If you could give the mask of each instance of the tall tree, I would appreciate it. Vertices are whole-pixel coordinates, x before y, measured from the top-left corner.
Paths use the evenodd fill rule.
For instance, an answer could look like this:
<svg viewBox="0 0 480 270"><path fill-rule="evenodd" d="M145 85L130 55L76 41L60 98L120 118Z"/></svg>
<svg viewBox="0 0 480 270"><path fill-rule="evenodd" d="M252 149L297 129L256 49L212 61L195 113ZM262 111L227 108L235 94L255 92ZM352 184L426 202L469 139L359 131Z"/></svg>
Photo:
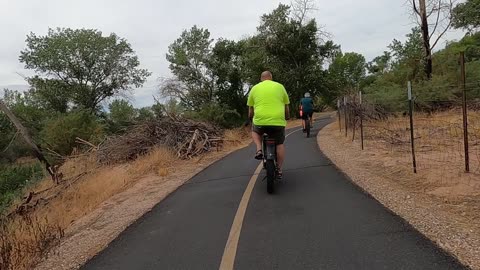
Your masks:
<svg viewBox="0 0 480 270"><path fill-rule="evenodd" d="M410 34L406 34L407 40L403 43L395 38L388 47L392 55L392 64L397 82L398 83L403 83L408 80L413 80L424 79L426 75L422 70L425 65L425 61L422 40L422 36L420 28L416 27L412 29Z"/></svg>
<svg viewBox="0 0 480 270"><path fill-rule="evenodd" d="M411 0L412 7L419 26L421 30L423 40L424 56L424 71L428 79L430 79L433 71L432 60L432 51L443 36L447 32L451 25L451 12L454 6L454 0ZM433 23L428 21L433 18Z"/></svg>
<svg viewBox="0 0 480 270"><path fill-rule="evenodd" d="M59 28L49 30L47 36L38 36L32 33L27 36L27 48L21 52L20 59L27 69L33 69L38 75L28 79L36 94L50 106L58 111L65 112L70 104L88 109L93 113L102 101L109 97L129 91L134 87L141 87L150 73L145 69L139 68L140 63L129 43L125 40L112 33L108 36L103 36L101 31L89 29L80 29Z"/></svg>
<svg viewBox="0 0 480 270"><path fill-rule="evenodd" d="M384 74L390 71L392 63L391 64L392 58L391 52L387 51L384 51L383 55L375 57L372 61L367 64L367 69L370 74L379 75Z"/></svg>
<svg viewBox="0 0 480 270"><path fill-rule="evenodd" d="M111 122L111 127L113 132L117 132L120 130L132 125L137 115L137 111L135 109L128 101L121 99L117 99L109 104L109 119Z"/></svg>
<svg viewBox="0 0 480 270"><path fill-rule="evenodd" d="M360 84L366 75L366 62L364 56L360 54L352 52L347 52L346 54L340 53L335 57L333 63L329 67L329 72L336 82L338 89L345 94L353 93L357 91Z"/></svg>
<svg viewBox="0 0 480 270"><path fill-rule="evenodd" d="M467 0L466 2L458 4L453 10L452 16L453 22L453 27L457 28L461 28L465 29L470 32L474 32L480 28L480 0Z"/></svg>
<svg viewBox="0 0 480 270"><path fill-rule="evenodd" d="M264 60L263 69L268 69L272 71L275 79L284 84L290 95L293 106L292 110L296 111L299 100L305 92L309 92L315 95L321 93L322 89L322 82L323 70L322 72L323 57L321 53L321 43L319 39L319 29L316 23L313 19L303 23L291 15L291 7L280 4L275 10L270 13L262 16L260 25L257 29L259 42L266 56L261 60Z"/></svg>
<svg viewBox="0 0 480 270"><path fill-rule="evenodd" d="M213 48L212 52L212 56L209 62L209 67L214 78L215 88L216 88L215 95L217 100L220 104L236 111L241 115L246 115L246 93L245 89L246 81L244 78L244 46L245 42L237 42L224 39L219 39Z"/></svg>
<svg viewBox="0 0 480 270"><path fill-rule="evenodd" d="M173 80L169 79L160 87L165 96L181 97L186 106L193 108L198 108L203 104L213 101L214 97L214 86L210 71L207 66L211 56L212 44L213 40L210 37L210 32L206 29L200 28L193 26L190 30L186 30L182 32L181 36L170 45L166 57L170 64L170 69L176 78Z"/></svg>

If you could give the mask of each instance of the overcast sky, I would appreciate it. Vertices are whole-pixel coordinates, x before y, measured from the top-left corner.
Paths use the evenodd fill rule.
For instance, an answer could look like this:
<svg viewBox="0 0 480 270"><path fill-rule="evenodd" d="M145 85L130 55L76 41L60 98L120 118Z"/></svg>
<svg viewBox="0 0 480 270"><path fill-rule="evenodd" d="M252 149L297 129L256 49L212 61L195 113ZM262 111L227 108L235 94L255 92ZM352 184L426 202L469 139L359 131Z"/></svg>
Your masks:
<svg viewBox="0 0 480 270"><path fill-rule="evenodd" d="M92 28L98 29L106 34L113 32L128 40L139 56L142 66L153 73L143 88L135 90L133 103L138 107L153 104L152 94L156 94L157 77L169 75L168 66L165 56L169 44L181 34L182 30L187 29L195 24L210 30L212 37L216 39L222 37L237 40L245 36L254 34L259 23L260 16L273 10L280 2L287 3L291 1L265 0L243 0L239 1L227 0L86 0L79 1L56 0L0 0L0 88L25 89L25 81L17 73L31 75L18 60L19 52L24 48L26 35L31 32L42 35L46 34L49 27ZM317 0L318 10L310 15L331 34L334 41L342 46L342 51L354 51L362 54L369 60L383 52L394 37L402 41L413 25L404 0ZM462 32L450 31L446 38L450 40L461 38Z"/></svg>

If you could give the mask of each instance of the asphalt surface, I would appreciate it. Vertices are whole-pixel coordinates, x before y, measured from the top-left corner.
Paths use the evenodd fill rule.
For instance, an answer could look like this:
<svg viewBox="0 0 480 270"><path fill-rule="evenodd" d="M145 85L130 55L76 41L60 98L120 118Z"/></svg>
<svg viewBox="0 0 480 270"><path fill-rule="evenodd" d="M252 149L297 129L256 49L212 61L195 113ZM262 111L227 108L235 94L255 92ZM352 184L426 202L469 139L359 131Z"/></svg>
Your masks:
<svg viewBox="0 0 480 270"><path fill-rule="evenodd" d="M318 149L315 136L320 128L328 123L329 119L321 119L314 125L313 136L307 139L301 131L293 133L286 141L287 159L284 168L284 180L276 186L275 194L267 195L266 184L259 176L249 202L242 228L235 260L235 269L437 269L466 269L452 257L445 253L399 217L393 214L379 203L352 184L349 179L336 169ZM128 228L102 252L88 262L82 269L218 269L237 208L250 178L259 163L252 158L255 151L251 146L233 153L204 170L157 205L154 209Z"/></svg>

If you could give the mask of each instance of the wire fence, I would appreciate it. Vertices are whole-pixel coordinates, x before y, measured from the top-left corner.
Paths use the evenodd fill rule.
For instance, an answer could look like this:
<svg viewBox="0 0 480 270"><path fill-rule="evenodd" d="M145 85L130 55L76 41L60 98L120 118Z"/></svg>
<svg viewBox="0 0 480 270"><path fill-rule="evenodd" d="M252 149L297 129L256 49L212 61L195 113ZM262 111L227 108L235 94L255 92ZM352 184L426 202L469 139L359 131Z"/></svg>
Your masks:
<svg viewBox="0 0 480 270"><path fill-rule="evenodd" d="M464 178L480 182L480 82L466 83L460 82L459 85L444 86L440 89L432 89L441 92L451 92L450 97L445 100L422 98L415 90L415 85L408 82L405 86L404 94L396 100L399 110L392 110L376 97L360 93L345 96L337 101L338 111L337 119L339 131L361 149L368 151L371 156L376 156L383 161L385 166L398 169L408 169L415 173L421 173L431 181L440 186L454 182L459 178Z"/></svg>

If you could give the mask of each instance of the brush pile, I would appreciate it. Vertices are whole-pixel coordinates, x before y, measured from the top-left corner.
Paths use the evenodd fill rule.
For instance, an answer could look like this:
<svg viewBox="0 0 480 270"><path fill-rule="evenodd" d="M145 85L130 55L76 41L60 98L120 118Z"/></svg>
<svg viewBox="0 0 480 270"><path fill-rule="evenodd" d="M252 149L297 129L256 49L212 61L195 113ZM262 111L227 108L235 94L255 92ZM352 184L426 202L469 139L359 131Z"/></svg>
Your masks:
<svg viewBox="0 0 480 270"><path fill-rule="evenodd" d="M181 118L167 117L158 120L147 122L133 126L126 134L110 137L96 148L99 163L104 164L110 164L123 162L135 159L139 156L146 153L155 146L162 145L174 150L180 159L188 159L209 151L215 147L219 147L222 141L222 134L221 130L209 124Z"/></svg>

